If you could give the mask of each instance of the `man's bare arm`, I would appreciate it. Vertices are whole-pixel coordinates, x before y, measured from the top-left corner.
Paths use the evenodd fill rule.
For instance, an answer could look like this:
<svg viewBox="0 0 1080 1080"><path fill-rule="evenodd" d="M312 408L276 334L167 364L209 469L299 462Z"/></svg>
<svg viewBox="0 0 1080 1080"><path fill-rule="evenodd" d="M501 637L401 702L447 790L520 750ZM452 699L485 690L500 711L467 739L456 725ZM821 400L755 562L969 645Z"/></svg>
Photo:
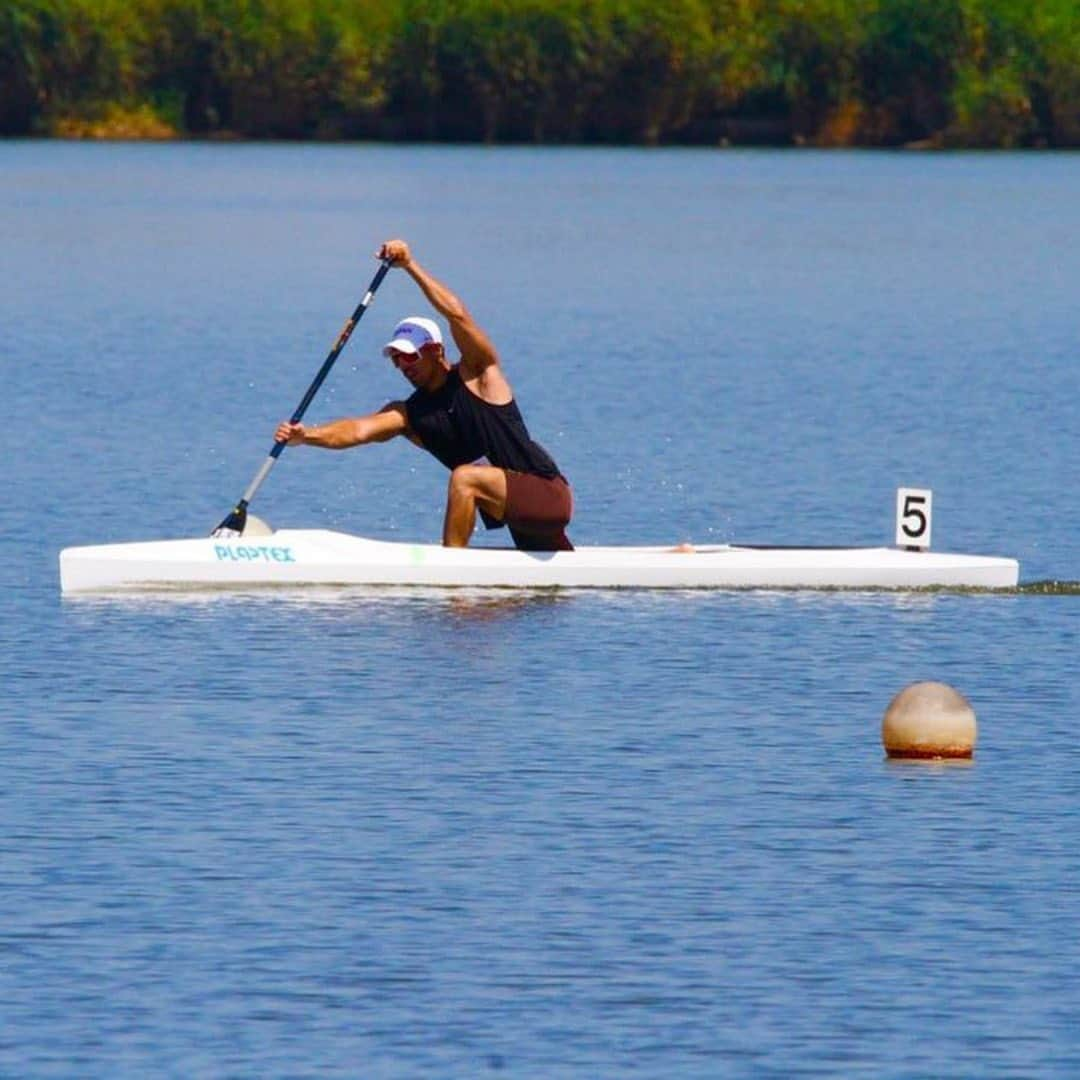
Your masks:
<svg viewBox="0 0 1080 1080"><path fill-rule="evenodd" d="M391 259L394 265L404 269L415 281L431 304L448 322L455 342L462 355L464 369L463 376L467 379L482 375L489 367L498 365L499 359L496 350L487 335L476 323L464 303L444 284L427 272L412 256L407 243L401 240L390 240L379 250L379 257Z"/></svg>
<svg viewBox="0 0 1080 1080"><path fill-rule="evenodd" d="M314 426L306 426L300 423L283 422L277 429L275 441L285 441L289 446L308 445L332 449L343 449L375 442L383 442L400 435L410 435L406 411L403 402L391 402L376 413L356 418L345 418Z"/></svg>

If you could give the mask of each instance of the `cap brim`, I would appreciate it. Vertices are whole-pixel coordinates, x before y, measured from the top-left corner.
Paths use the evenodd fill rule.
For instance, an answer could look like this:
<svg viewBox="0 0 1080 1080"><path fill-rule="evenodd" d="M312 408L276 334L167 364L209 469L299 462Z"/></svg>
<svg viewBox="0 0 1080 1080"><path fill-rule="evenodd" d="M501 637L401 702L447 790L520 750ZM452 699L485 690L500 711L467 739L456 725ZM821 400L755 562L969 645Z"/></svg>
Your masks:
<svg viewBox="0 0 1080 1080"><path fill-rule="evenodd" d="M382 351L384 356L389 356L392 350L410 354L414 354L419 351L416 345L406 338L396 338L383 347Z"/></svg>

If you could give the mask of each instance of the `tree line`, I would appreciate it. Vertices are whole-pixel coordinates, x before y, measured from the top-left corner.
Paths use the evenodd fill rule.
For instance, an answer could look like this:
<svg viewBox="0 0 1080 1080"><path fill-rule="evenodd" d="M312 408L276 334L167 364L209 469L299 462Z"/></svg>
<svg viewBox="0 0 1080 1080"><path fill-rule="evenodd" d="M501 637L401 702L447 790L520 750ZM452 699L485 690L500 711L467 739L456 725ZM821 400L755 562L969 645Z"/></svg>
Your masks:
<svg viewBox="0 0 1080 1080"><path fill-rule="evenodd" d="M1073 0L637 0L0 0L0 134L482 141L486 142L1009 147L1080 147L1080 4Z"/></svg>

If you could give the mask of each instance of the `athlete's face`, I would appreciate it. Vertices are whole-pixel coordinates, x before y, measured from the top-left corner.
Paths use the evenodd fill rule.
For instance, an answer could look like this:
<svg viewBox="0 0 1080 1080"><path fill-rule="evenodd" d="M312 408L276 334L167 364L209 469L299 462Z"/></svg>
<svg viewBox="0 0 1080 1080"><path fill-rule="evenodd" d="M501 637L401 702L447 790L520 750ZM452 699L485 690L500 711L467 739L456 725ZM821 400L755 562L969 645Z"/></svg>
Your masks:
<svg viewBox="0 0 1080 1080"><path fill-rule="evenodd" d="M419 351L410 353L394 349L390 349L390 358L395 367L400 371L411 384L420 389L428 389L441 379L444 369L440 346L427 346Z"/></svg>

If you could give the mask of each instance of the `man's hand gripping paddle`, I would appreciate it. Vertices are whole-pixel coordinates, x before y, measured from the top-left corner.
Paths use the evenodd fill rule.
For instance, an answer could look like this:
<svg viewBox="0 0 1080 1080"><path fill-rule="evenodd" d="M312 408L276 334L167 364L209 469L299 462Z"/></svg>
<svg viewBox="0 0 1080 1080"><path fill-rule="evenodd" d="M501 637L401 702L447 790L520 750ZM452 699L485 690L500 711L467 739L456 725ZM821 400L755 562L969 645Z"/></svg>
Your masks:
<svg viewBox="0 0 1080 1080"><path fill-rule="evenodd" d="M350 337L354 328L372 301L376 291L392 265L391 261L384 258L366 293L346 323L334 345L291 418L290 423L299 423ZM248 525L248 505L269 473L287 443L275 441L266 459L236 505L211 535L215 537L233 537L242 535Z"/></svg>

